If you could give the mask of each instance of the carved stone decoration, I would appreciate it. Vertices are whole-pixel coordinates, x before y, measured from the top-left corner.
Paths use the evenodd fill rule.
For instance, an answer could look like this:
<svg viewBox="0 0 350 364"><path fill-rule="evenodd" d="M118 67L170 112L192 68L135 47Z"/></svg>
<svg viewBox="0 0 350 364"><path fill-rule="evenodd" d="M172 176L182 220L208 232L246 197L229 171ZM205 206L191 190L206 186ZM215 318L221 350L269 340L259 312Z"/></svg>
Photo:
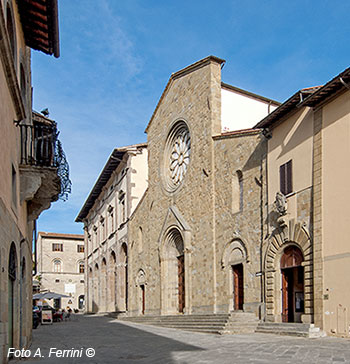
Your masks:
<svg viewBox="0 0 350 364"><path fill-rule="evenodd" d="M190 163L191 151L191 138L189 129L186 123L182 120L175 123L168 134L165 146L163 164L163 176L166 190L169 192L174 192L179 187L185 176Z"/></svg>
<svg viewBox="0 0 350 364"><path fill-rule="evenodd" d="M279 216L278 215L277 220L278 224L282 227L284 227L286 226L286 222L284 218L284 217L287 213L287 200L285 196L281 192L277 192L274 204L276 210Z"/></svg>

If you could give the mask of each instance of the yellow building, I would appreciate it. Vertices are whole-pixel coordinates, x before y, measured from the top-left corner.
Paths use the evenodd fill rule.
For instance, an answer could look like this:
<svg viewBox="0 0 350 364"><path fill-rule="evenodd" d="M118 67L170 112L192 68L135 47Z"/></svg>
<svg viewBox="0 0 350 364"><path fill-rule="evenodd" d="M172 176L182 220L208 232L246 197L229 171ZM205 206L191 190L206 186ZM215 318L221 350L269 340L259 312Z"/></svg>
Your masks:
<svg viewBox="0 0 350 364"><path fill-rule="evenodd" d="M266 320L277 322L313 322L328 333L346 336L350 336L350 293L349 289L350 263L350 247L348 241L350 230L350 221L346 209L350 202L347 192L349 172L350 146L349 142L350 128L350 69L347 69L323 86L300 90L256 126L264 129L265 136L269 137L267 159L268 201L266 214L269 218L268 235L264 248L265 254L265 284ZM276 196L277 192L282 192L284 196ZM279 205L279 212L274 208Z"/></svg>
<svg viewBox="0 0 350 364"><path fill-rule="evenodd" d="M61 187L62 166L58 162L64 158L57 136L56 123L39 114L32 114L31 79L31 48L59 57L58 25L57 4L56 0L30 1L5 0L0 3L0 121L0 248L0 261L1 265L0 276L1 285L0 294L0 362L7 362L7 351L9 347L21 348L29 346L31 339L32 317L32 238L36 220L42 211L50 207L50 203L58 199L60 194L65 192Z"/></svg>

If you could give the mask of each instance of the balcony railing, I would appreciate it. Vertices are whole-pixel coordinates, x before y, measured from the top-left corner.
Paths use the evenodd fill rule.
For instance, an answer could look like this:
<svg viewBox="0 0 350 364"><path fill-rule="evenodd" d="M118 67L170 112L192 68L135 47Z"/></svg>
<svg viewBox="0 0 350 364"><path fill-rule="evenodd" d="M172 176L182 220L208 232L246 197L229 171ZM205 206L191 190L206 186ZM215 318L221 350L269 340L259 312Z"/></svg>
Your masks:
<svg viewBox="0 0 350 364"><path fill-rule="evenodd" d="M48 125L37 123L33 125L19 125L20 129L21 143L21 164L42 167L52 167L57 168L57 174L60 178L61 182L61 189L60 198L66 200L71 190L71 182L69 178L69 166L61 143L58 138L59 131L57 131L56 124Z"/></svg>
<svg viewBox="0 0 350 364"><path fill-rule="evenodd" d="M55 159L55 150L57 138L57 130L55 126L39 125L20 125L21 141L21 164L28 165L51 167L57 167L57 162Z"/></svg>

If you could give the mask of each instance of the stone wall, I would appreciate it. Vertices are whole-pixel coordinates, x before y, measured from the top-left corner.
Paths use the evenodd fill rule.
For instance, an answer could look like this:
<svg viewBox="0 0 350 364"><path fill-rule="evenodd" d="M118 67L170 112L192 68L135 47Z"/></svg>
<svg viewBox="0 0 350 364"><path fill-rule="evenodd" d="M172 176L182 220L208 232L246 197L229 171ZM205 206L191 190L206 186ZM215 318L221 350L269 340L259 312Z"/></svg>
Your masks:
<svg viewBox="0 0 350 364"><path fill-rule="evenodd" d="M243 263L244 289L244 310L249 311L254 311L258 316L261 299L262 278L261 273L262 269L261 250L263 235L263 226L266 198L265 169L266 141L259 131L243 133L228 137L215 138L215 216L217 280L217 311L227 312L233 309L232 294L233 290L232 273L232 264ZM241 204L239 211L233 210L232 201L235 192L233 184L236 180L237 173L241 174L242 181ZM242 251L241 256L237 261L237 253L233 255L231 263L227 256L232 248Z"/></svg>

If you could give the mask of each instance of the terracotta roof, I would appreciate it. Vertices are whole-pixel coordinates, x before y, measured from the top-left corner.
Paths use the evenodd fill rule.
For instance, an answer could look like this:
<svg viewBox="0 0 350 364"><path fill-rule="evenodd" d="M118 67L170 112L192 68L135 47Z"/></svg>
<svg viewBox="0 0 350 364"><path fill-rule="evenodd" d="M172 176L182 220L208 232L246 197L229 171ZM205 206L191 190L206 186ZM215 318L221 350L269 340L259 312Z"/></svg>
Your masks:
<svg viewBox="0 0 350 364"><path fill-rule="evenodd" d="M261 133L262 130L260 129L254 129L250 128L252 129L244 129L226 132L224 132L219 135L217 135L213 136L213 139L222 139L226 138L242 136L253 135Z"/></svg>
<svg viewBox="0 0 350 364"><path fill-rule="evenodd" d="M114 149L109 158L104 168L100 174L96 182L78 215L75 222L83 222L83 221L89 213L99 195L100 195L103 188L106 184L110 178L112 174L118 167L124 156L127 151L131 151L135 149L147 148L147 143L141 143L128 146L118 148Z"/></svg>
<svg viewBox="0 0 350 364"><path fill-rule="evenodd" d="M296 107L300 106L306 98L320 88L321 86L311 87L299 90L286 101L283 103L276 109L268 115L257 124L256 124L254 128L266 128L272 126L276 122L282 120L280 119L296 109Z"/></svg>
<svg viewBox="0 0 350 364"><path fill-rule="evenodd" d="M43 232L38 232L38 235L40 235L44 237L58 238L65 239L71 239L82 240L84 239L84 235L80 234L65 234L61 233Z"/></svg>
<svg viewBox="0 0 350 364"><path fill-rule="evenodd" d="M59 37L58 14L57 0L17 0L18 7L24 34L25 41L27 46L58 58L60 54L59 47Z"/></svg>
<svg viewBox="0 0 350 364"><path fill-rule="evenodd" d="M341 92L347 89L350 90L350 68L347 68L323 86L319 88L303 102L303 106L315 107L321 103L325 101L330 97L332 97L339 92Z"/></svg>

